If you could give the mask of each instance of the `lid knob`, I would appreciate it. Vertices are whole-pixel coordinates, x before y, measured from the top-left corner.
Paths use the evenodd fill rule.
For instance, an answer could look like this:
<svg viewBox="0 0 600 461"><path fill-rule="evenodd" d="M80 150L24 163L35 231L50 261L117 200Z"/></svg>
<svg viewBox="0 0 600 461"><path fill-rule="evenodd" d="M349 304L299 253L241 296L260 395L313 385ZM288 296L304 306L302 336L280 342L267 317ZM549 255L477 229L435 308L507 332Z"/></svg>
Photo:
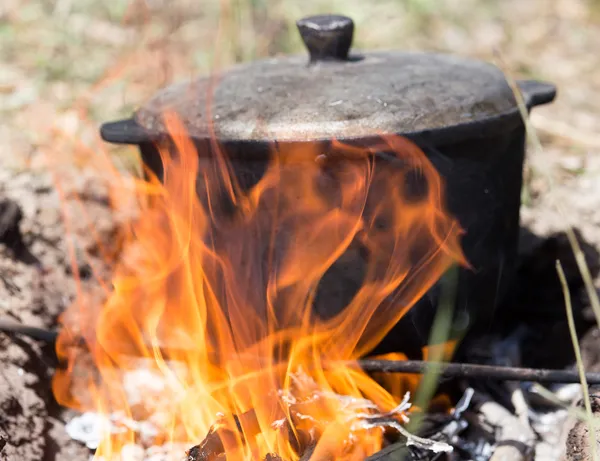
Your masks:
<svg viewBox="0 0 600 461"><path fill-rule="evenodd" d="M317 15L298 20L296 24L304 43L308 50L310 55L310 62L325 61L347 60L350 47L353 39L354 23L350 18L339 15Z"/></svg>

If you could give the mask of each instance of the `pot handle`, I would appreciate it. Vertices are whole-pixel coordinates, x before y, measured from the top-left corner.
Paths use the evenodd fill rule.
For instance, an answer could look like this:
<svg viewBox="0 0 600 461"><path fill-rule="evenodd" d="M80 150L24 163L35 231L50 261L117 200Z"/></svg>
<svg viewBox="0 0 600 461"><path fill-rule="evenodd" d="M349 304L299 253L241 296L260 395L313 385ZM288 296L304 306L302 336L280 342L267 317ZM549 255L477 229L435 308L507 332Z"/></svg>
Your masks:
<svg viewBox="0 0 600 461"><path fill-rule="evenodd" d="M556 86L550 83L534 80L518 80L517 84L523 96L526 105L528 109L536 106L550 103L555 99L557 91Z"/></svg>
<svg viewBox="0 0 600 461"><path fill-rule="evenodd" d="M102 124L100 128L100 136L104 141L116 144L139 144L151 141L151 140L146 130L142 127L133 119L124 119L126 120L121 120Z"/></svg>
<svg viewBox="0 0 600 461"><path fill-rule="evenodd" d="M302 39L310 55L310 63L314 63L322 61L346 61L350 58L348 56L353 40L354 24L351 18L339 15L318 15L308 17L298 20L296 24Z"/></svg>

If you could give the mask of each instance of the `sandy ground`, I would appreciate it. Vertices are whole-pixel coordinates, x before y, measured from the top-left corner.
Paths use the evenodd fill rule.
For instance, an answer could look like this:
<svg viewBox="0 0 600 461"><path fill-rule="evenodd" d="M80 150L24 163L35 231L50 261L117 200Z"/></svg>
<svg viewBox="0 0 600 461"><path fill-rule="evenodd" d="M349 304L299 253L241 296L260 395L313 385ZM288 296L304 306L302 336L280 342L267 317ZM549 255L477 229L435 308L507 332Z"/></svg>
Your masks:
<svg viewBox="0 0 600 461"><path fill-rule="evenodd" d="M107 205L107 191L93 175L61 176L60 183L71 187L56 190L57 179L50 175L26 171L19 173L1 171L0 192L3 205L9 200L20 208L22 216L18 224L22 237L21 244L6 238L4 231L0 251L0 317L40 328L54 328L57 316L74 300L78 290L98 291L98 285L92 276L94 272L102 279L110 275L101 255L99 244L113 241L117 231L112 211ZM54 368L57 364L53 347L42 341L22 337L0 334L0 436L5 438L7 445L0 452L0 459L16 460L67 459L85 459L89 455L86 449L68 438L64 429L63 412L54 401L50 385ZM80 219L65 221L65 216L80 216L83 207L97 230L93 237L86 220ZM74 267L81 275L78 283L73 275ZM68 228L71 238L64 238Z"/></svg>

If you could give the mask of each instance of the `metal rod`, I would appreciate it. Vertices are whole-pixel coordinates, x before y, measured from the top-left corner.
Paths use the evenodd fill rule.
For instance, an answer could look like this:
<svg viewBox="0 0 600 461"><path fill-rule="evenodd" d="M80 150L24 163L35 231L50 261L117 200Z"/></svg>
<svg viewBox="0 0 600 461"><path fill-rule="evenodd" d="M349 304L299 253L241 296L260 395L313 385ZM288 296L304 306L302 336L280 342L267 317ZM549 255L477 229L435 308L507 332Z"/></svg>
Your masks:
<svg viewBox="0 0 600 461"><path fill-rule="evenodd" d="M349 362L337 363L341 365L351 365L356 364L367 373L394 373L423 374L433 367L440 367L441 378L491 379L513 381L525 381L553 383L576 383L580 382L577 370L558 370L525 368L459 363L438 363L415 360L404 360L400 361L388 360L363 359L356 362ZM27 326L15 321L0 317L0 331L11 334L19 334L50 343L56 342L58 331ZM589 385L594 384L600 384L600 373L589 372L585 374ZM337 362L332 362L325 365L328 367L335 366Z"/></svg>
<svg viewBox="0 0 600 461"><path fill-rule="evenodd" d="M358 365L366 372L397 373L405 373L422 374L432 367L439 367L442 377L454 377L476 379L490 379L516 381L549 382L554 383L580 383L578 374L576 370L562 370L540 369L510 367L461 363L438 363L415 360L396 361L384 360L363 359L358 361ZM600 373L585 373L589 384L600 384Z"/></svg>

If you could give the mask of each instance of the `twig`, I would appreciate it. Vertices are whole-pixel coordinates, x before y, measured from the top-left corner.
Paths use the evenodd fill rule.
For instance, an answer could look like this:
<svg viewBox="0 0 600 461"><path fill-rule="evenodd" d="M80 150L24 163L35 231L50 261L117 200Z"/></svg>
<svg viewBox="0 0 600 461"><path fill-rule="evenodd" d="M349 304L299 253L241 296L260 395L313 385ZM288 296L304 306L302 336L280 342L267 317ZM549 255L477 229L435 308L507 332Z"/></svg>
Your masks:
<svg viewBox="0 0 600 461"><path fill-rule="evenodd" d="M35 339L50 343L54 343L58 336L58 332L51 330L28 326L12 320L4 318L0 318L0 331L9 334L20 334Z"/></svg>
<svg viewBox="0 0 600 461"><path fill-rule="evenodd" d="M489 379L559 383L579 383L580 379L577 371L564 370L536 369L460 363L437 363L414 360L397 361L364 359L357 362L362 369L367 372L400 373L407 373L422 374L430 367L440 368L442 377L452 377L472 379ZM600 384L600 373L586 373L587 383L594 384Z"/></svg>
<svg viewBox="0 0 600 461"><path fill-rule="evenodd" d="M561 264L558 259L556 262L556 269L561 283L565 301L565 305L569 329L575 355L577 366L582 388L587 419L587 423L589 427L589 441L593 461L598 461L598 455L597 444L595 438L595 425L593 421L593 416L590 399L588 385L577 336L572 309L571 299L565 275Z"/></svg>
<svg viewBox="0 0 600 461"><path fill-rule="evenodd" d="M399 361L389 360L363 359L358 361L330 362L324 364L326 368L357 365L366 372L422 374L433 368L444 378L488 379L558 383L579 383L580 379L577 371L524 368L460 363L431 362L419 360L403 360ZM14 321L0 318L0 331L11 334L19 334L50 343L55 342L58 335L56 331L27 326ZM586 373L587 384L600 384L600 373ZM170 356L169 352L183 352L169 349L164 352L166 357ZM253 361L258 359L254 356Z"/></svg>

